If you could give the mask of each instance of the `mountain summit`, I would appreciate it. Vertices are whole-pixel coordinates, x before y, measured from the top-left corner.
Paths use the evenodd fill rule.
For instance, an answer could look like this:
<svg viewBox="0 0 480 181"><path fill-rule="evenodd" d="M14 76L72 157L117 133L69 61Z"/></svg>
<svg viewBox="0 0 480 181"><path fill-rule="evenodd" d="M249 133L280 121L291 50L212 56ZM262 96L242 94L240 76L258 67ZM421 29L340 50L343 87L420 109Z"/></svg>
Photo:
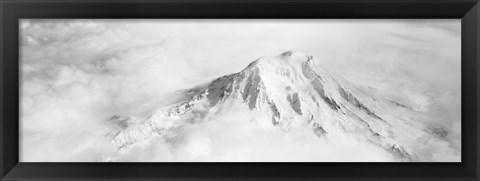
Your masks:
<svg viewBox="0 0 480 181"><path fill-rule="evenodd" d="M108 134L115 146L120 150L127 149L132 146L149 140L156 136L167 136L178 128L185 125L199 123L206 121L206 117L218 115L235 108L243 108L250 111L256 120L266 129L280 129L287 132L293 127L303 126L319 137L335 142L341 142L346 144L357 142L374 145L390 153L400 161L429 161L420 152L415 151L415 142L433 140L438 140L436 135L428 132L428 125L410 116L413 110L409 107L385 98L372 96L341 77L330 73L320 66L318 60L311 56L295 51L288 51L277 56L260 58L252 62L240 72L220 77L207 84L198 86L182 92L183 98L173 104L151 112L147 117L141 118L133 116L113 116L110 120L124 126L118 126Z"/></svg>

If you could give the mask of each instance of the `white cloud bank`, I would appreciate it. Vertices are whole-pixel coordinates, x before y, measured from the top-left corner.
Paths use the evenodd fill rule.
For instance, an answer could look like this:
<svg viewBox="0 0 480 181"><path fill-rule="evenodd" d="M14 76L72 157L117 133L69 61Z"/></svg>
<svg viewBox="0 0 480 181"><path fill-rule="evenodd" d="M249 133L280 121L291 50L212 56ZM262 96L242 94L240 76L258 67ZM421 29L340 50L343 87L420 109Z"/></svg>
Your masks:
<svg viewBox="0 0 480 181"><path fill-rule="evenodd" d="M103 154L115 151L103 138L107 118L116 114L132 114L142 109L141 105L154 105L161 104L165 94L176 90L190 87L219 76L241 70L250 62L263 55L275 55L290 49L298 50L317 57L324 66L358 84L379 89L376 93L393 97L399 102L430 110L432 116L425 118L446 128L450 133L446 138L455 150L460 151L460 20L21 20L21 74L22 78L21 97L21 161L94 161ZM159 144L149 151L139 151L136 158L150 158L149 154L160 152L168 157L162 157L157 160L179 161L189 155L196 159L222 160L219 153L211 154L212 150L221 151L231 147L226 140L255 140L244 135L233 135L223 140L212 140L209 134L222 134L212 125L206 124L200 129L188 128L183 138L183 144L177 143L173 149L171 144ZM236 149L254 156L259 153L250 152L252 147L279 148L286 144L307 145L299 139L295 142L269 141L279 136L274 131L267 134L263 140L245 142L243 149ZM304 155L321 153L328 156L328 152L309 152ZM372 148L364 148L366 155ZM385 161L388 157L377 156ZM206 133L200 130L212 130Z"/></svg>
<svg viewBox="0 0 480 181"><path fill-rule="evenodd" d="M106 154L103 159L128 162L163 162L167 161L186 162L280 162L374 162L396 161L391 154L380 148L371 144L366 144L358 142L344 143L332 143L331 140L320 138L310 130L301 126L295 127L286 132L276 127L265 128L258 120L254 120L250 110L246 109L237 108L219 115L213 115L204 122L200 124L189 125L179 130L174 135L166 136L173 138L163 139L158 136L154 139L146 144L137 146L121 154Z"/></svg>

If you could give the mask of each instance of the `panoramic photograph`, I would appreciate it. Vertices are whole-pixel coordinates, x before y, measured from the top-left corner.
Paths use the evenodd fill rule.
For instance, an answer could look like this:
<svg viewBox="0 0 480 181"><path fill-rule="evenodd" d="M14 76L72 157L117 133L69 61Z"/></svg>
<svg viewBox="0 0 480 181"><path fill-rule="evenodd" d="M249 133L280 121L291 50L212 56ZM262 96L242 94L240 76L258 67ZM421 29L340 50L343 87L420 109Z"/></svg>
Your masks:
<svg viewBox="0 0 480 181"><path fill-rule="evenodd" d="M19 162L461 162L461 19L455 19L304 19L41 19L21 19L19 23L20 89L20 109Z"/></svg>

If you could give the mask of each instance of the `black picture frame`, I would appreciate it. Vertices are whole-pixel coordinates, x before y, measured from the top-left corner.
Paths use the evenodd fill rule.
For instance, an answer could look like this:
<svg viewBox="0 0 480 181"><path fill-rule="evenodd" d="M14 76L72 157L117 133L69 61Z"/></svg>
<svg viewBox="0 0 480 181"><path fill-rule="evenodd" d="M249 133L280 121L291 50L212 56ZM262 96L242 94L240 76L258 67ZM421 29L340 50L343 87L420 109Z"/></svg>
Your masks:
<svg viewBox="0 0 480 181"><path fill-rule="evenodd" d="M480 5L478 0L302 0L291 0L284 1L276 0L176 0L143 0L139 1L129 0L37 0L0 0L1 49L0 100L0 180L194 180L365 180L461 180L470 181L479 180L479 129L479 83ZM158 18L213 18L217 19L244 18L281 19L314 19L319 18L360 19L364 18L387 19L429 19L450 18L461 19L462 36L461 40L462 52L462 163L456 163L31 163L19 162L19 20L23 18L111 18L115 19Z"/></svg>

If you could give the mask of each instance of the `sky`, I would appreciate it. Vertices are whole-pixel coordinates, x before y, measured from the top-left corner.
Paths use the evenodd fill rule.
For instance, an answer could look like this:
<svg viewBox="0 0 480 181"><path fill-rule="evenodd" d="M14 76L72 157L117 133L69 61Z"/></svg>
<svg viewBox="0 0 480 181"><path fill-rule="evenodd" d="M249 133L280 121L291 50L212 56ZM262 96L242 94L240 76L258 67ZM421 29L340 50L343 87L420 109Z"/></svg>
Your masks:
<svg viewBox="0 0 480 181"><path fill-rule="evenodd" d="M101 138L108 124L104 121L110 116L121 113L126 114L140 109L138 105L154 101L161 102L163 96L174 91L189 88L223 75L240 71L257 58L264 56L273 56L289 50L295 50L316 57L325 68L360 86L377 91L371 93L384 95L422 110L430 110L431 116L425 118L447 129L450 133L447 138L453 148L460 150L461 57L460 19L439 20L254 20L89 20L31 20L25 19L20 21L21 95L21 161L86 161L100 153L113 150Z"/></svg>

